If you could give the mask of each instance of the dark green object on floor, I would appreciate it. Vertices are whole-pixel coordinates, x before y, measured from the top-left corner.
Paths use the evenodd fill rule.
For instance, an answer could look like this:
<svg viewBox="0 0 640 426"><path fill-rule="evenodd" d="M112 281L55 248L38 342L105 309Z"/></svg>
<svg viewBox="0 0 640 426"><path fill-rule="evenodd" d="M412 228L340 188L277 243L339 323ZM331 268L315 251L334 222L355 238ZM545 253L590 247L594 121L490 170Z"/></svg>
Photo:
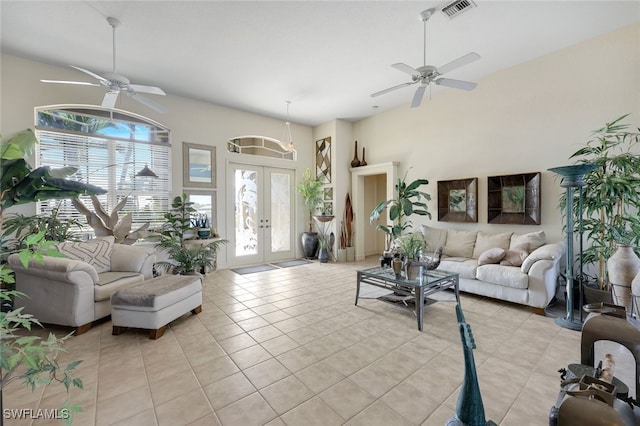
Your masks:
<svg viewBox="0 0 640 426"><path fill-rule="evenodd" d="M461 307L458 303L456 306L456 314L461 338L465 364L465 372L462 385L462 389L459 395L456 408L456 414L446 422L446 426L498 426L492 420L486 421L483 403L479 387L473 351L476 347L470 325L466 323Z"/></svg>

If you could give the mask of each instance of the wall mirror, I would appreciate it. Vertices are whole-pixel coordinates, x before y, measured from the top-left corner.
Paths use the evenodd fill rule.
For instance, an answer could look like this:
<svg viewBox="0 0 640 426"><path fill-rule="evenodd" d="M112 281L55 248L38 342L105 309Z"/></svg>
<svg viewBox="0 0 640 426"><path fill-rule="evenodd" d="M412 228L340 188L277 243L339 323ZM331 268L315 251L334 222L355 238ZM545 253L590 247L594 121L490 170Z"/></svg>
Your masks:
<svg viewBox="0 0 640 426"><path fill-rule="evenodd" d="M477 206L478 178L469 178L463 179L443 181L438 181L438 221L453 222L470 222L477 223L478 219L477 210Z"/></svg>
<svg viewBox="0 0 640 426"><path fill-rule="evenodd" d="M541 197L540 186L541 176L540 172L488 177L488 223L505 224L522 224L539 225L541 221L540 213L541 209Z"/></svg>
<svg viewBox="0 0 640 426"><path fill-rule="evenodd" d="M183 186L188 187L195 187L216 188L216 154L214 146L208 146L183 142Z"/></svg>

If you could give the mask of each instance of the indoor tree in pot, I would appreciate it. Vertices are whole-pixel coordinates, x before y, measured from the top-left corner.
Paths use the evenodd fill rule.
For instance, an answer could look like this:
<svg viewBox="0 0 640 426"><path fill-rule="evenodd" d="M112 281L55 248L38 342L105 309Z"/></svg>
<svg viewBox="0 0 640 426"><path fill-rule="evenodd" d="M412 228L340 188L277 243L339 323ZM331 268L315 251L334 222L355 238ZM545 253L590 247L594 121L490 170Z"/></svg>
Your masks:
<svg viewBox="0 0 640 426"><path fill-rule="evenodd" d="M313 215L319 210L323 200L322 196L323 192L322 189L323 183L319 178L312 176L310 169L306 168L303 179L297 187L297 191L304 199L304 203L308 211L309 221L308 219L309 230L304 232L301 238L303 250L305 258L314 258L318 250L319 240L317 232L313 232Z"/></svg>
<svg viewBox="0 0 640 426"><path fill-rule="evenodd" d="M399 179L395 186L396 192L396 197L392 199L379 202L370 215L370 223L372 223L380 218L381 213L388 207L389 211L389 219L393 222L393 226L383 225L377 225L376 229L383 231L386 235L386 251L390 250L392 241L402 235L404 231L411 229L413 223L405 218L414 214L431 217L431 215L425 202L431 200L430 194L420 191L419 187L430 182L426 179L417 179L407 184L406 181L407 172L403 177Z"/></svg>
<svg viewBox="0 0 640 426"><path fill-rule="evenodd" d="M589 163L599 166L584 175L586 185L583 189L583 228L587 238L587 243L582 255L582 260L585 265L592 265L597 268L596 278L598 289L611 292L611 279L606 261L613 256L619 244L630 245L637 248L640 243L640 221L637 215L640 208L640 157L637 152L640 147L640 131L628 131L629 125L621 123L629 115L627 114L593 132L592 136L585 146L576 151L570 157L579 163ZM578 212L578 194L575 195L573 212Z"/></svg>

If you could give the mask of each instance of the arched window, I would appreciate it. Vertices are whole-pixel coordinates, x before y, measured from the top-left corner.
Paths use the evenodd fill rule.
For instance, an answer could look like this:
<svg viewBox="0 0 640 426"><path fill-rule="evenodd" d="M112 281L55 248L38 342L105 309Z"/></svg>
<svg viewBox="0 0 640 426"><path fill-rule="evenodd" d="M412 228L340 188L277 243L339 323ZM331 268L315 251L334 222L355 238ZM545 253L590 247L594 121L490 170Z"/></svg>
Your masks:
<svg viewBox="0 0 640 426"><path fill-rule="evenodd" d="M149 221L152 228L163 223L163 214L169 210L171 182L170 173L170 133L168 129L146 118L129 113L85 106L72 107L64 106L36 108L36 134L39 141L36 161L38 165L48 165L54 168L69 166L77 168L77 173L70 178L104 188L109 192L98 197L107 214L111 214L112 210L124 197L129 196L125 207L121 212L121 218L125 212L132 212L132 230ZM69 200L50 200L37 203L37 214L50 214L57 208L59 217L72 217L86 223L85 218L75 209ZM147 165L158 177L136 176ZM93 211L90 197L81 197L82 201ZM83 232L92 232L91 227L83 227Z"/></svg>
<svg viewBox="0 0 640 426"><path fill-rule="evenodd" d="M228 152L262 156L267 157L291 160L296 160L296 152L293 147L283 146L284 143L275 139L264 136L250 135L246 136L240 136L229 140L228 145Z"/></svg>

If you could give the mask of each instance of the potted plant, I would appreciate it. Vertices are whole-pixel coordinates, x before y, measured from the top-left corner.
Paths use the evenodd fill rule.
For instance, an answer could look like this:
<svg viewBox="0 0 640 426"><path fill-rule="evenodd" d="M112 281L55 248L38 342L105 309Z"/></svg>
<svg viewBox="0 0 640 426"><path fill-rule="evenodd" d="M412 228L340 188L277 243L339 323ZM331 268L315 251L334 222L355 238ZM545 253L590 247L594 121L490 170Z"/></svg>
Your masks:
<svg viewBox="0 0 640 426"><path fill-rule="evenodd" d="M227 243L227 240L217 240L201 246L185 246L185 242L191 233L192 216L197 211L192 207L193 203L187 201L187 196L184 192L181 196L175 197L172 203L172 210L164 215L166 221L161 230L159 247L166 250L170 257L169 261L157 262L157 266L172 270L176 274L197 274L200 270L214 267L215 254L220 245Z"/></svg>
<svg viewBox="0 0 640 426"><path fill-rule="evenodd" d="M297 187L297 191L304 199L304 203L308 211L309 221L308 220L309 230L304 232L301 237L303 250L305 258L314 258L318 249L319 240L317 232L313 232L313 216L320 208L323 201L322 194L322 190L323 182L316 177L312 176L310 169L306 168L303 179Z"/></svg>
<svg viewBox="0 0 640 426"><path fill-rule="evenodd" d="M404 257L404 263L407 279L415 279L417 276L419 268L419 261L426 246L426 243L423 236L420 232L406 233L394 240L400 254Z"/></svg>
<svg viewBox="0 0 640 426"><path fill-rule="evenodd" d="M593 132L592 136L585 145L569 157L580 163L588 163L598 165L595 169L585 174L584 179L586 185L583 189L583 228L587 238L587 245L582 254L582 263L597 267L597 288L610 292L611 286L607 262L615 252L619 244L626 244L637 248L640 243L640 221L637 214L640 208L640 157L637 153L640 146L640 130L633 132L628 130L629 125L621 123L629 115L627 114ZM573 211L578 212L578 199L576 194Z"/></svg>
<svg viewBox="0 0 640 426"><path fill-rule="evenodd" d="M427 193L418 190L418 188L429 183L428 179L417 179L407 184L406 181L407 172L403 177L398 179L398 183L395 185L396 193L396 198L379 202L370 215L370 224L378 220L382 212L388 207L389 211L389 219L393 222L393 226L383 225L377 225L376 229L383 231L386 235L386 249L388 252L392 241L400 236L406 230L412 228L412 222L405 219L414 214L431 217L428 207L424 201L431 201L431 196Z"/></svg>

